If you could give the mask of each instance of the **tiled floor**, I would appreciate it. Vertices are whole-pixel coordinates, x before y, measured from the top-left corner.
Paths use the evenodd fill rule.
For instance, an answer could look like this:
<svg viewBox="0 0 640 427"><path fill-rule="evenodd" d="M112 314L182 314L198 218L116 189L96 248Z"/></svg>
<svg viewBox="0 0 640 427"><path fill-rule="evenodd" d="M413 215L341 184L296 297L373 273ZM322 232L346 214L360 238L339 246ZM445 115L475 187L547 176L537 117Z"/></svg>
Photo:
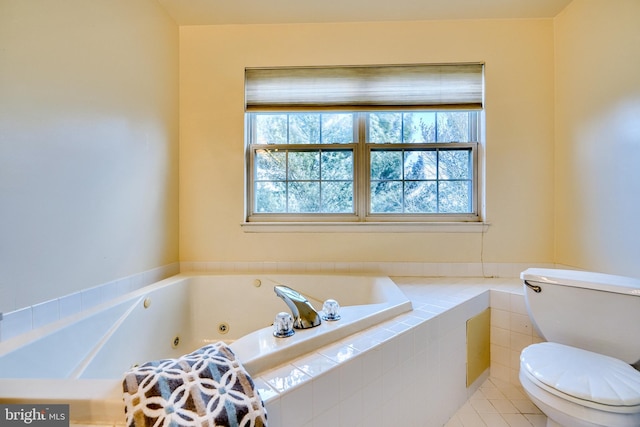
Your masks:
<svg viewBox="0 0 640 427"><path fill-rule="evenodd" d="M504 381L491 377L486 380L464 405L448 422L444 427L544 427L546 423L546 417L528 398L522 388Z"/></svg>

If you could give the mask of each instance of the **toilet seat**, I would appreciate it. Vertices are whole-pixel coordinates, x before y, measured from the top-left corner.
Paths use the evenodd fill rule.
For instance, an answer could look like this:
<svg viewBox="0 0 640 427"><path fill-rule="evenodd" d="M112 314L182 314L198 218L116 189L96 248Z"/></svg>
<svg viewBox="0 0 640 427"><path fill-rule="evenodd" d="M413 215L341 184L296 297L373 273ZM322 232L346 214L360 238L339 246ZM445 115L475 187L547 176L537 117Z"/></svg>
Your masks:
<svg viewBox="0 0 640 427"><path fill-rule="evenodd" d="M521 352L521 372L537 386L561 398L584 406L609 412L630 413L640 412L640 373L629 365L617 359L585 350L556 343L546 342L530 345Z"/></svg>

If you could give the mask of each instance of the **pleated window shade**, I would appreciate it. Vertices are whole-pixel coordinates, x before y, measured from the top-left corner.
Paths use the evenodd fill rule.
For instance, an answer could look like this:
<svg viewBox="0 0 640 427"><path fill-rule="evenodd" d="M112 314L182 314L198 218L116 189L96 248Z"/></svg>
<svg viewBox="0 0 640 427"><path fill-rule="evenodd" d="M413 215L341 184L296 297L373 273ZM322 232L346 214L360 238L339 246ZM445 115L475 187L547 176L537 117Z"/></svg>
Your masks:
<svg viewBox="0 0 640 427"><path fill-rule="evenodd" d="M261 68L246 68L245 73L245 108L246 112L313 110L321 109L358 111L369 110L450 109L479 110L483 108L483 64L441 64L377 66L305 67Z"/></svg>

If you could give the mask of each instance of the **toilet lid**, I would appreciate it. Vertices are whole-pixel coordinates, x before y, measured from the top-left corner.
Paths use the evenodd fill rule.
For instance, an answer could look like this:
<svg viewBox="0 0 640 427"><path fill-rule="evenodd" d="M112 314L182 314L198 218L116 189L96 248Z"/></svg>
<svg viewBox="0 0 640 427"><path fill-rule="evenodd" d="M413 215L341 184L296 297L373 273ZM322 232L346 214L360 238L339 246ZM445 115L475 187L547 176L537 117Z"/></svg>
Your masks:
<svg viewBox="0 0 640 427"><path fill-rule="evenodd" d="M633 406L640 405L640 372L624 362L618 359L577 348L555 343L546 342L530 345L521 352L521 369L525 369L529 376L551 388L579 399L611 406Z"/></svg>

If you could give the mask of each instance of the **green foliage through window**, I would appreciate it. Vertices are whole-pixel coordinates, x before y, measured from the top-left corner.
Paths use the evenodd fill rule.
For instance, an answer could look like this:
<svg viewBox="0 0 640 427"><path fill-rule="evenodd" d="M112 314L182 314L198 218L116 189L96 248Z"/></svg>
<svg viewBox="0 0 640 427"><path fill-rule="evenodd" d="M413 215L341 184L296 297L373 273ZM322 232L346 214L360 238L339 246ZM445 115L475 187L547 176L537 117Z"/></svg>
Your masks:
<svg viewBox="0 0 640 427"><path fill-rule="evenodd" d="M419 216L469 214L476 215L474 156L477 145L477 113L466 111L378 111L365 113L355 112L307 112L249 113L249 152L251 169L249 175L250 215L347 215L365 218L380 215Z"/></svg>

